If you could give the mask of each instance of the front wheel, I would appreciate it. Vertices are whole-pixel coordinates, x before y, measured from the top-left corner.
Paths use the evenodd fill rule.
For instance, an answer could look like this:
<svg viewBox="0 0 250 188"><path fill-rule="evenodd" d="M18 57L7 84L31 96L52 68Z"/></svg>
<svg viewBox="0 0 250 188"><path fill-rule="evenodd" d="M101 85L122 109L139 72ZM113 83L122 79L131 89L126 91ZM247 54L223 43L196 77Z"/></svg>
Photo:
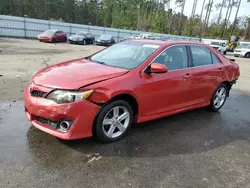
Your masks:
<svg viewBox="0 0 250 188"><path fill-rule="evenodd" d="M133 122L133 110L131 106L125 101L121 100L117 100L110 103L102 108L95 122L94 133L96 137L100 140L105 142L109 142L114 141L119 139L126 134L130 127Z"/></svg>
<svg viewBox="0 0 250 188"><path fill-rule="evenodd" d="M247 52L244 57L246 58L250 58L250 52Z"/></svg>
<svg viewBox="0 0 250 188"><path fill-rule="evenodd" d="M54 37L52 40L52 43L56 43L56 39Z"/></svg>
<svg viewBox="0 0 250 188"><path fill-rule="evenodd" d="M227 85L223 83L224 84L222 84L218 87L213 95L212 100L211 98L210 106L209 106L212 111L217 112L225 103L228 95L229 89Z"/></svg>

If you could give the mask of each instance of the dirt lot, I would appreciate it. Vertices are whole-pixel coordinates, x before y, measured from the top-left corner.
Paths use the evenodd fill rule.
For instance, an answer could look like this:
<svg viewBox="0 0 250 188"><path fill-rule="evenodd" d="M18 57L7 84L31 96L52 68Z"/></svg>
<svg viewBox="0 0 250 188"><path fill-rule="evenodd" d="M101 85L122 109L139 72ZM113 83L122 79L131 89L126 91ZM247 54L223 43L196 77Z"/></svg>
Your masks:
<svg viewBox="0 0 250 188"><path fill-rule="evenodd" d="M83 57L91 54L102 49L103 47L92 45L84 46L76 45L72 45L64 43L51 44L47 43L41 43L35 40L13 39L0 38L0 48L3 52L0 52L0 67L1 65L0 72L0 83L1 87L0 94L0 99L23 99L23 90L27 83L30 78L34 72L46 66L69 60L76 58Z"/></svg>
<svg viewBox="0 0 250 188"><path fill-rule="evenodd" d="M62 141L43 132L31 126L24 114L23 101L23 89L33 73L39 68L60 62L88 55L102 48L95 46L84 46L64 44L52 44L40 43L34 40L28 40L0 38L0 85L0 187L8 188L13 187L37 188L52 187L71 188L84 187L98 187L111 188L115 187L154 188L181 188L185 187L192 188L250 188L250 182L250 60L236 58L236 62L240 65L241 77L233 89L224 107L217 113L212 113L204 109L200 109L145 123L134 126L127 136L119 141L108 144L104 144L90 138L76 141Z"/></svg>

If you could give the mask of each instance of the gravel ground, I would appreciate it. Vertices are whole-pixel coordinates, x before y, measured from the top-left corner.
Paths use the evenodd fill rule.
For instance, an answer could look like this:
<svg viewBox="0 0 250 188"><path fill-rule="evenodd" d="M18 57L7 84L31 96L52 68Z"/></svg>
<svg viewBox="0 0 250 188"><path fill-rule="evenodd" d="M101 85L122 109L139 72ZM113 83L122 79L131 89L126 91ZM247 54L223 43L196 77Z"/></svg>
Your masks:
<svg viewBox="0 0 250 188"><path fill-rule="evenodd" d="M85 46L64 44L48 44L30 40L0 38L0 68L0 182L0 187L6 188L13 187L35 188L54 187L66 188L91 187L101 187L108 188L115 187L156 188L160 187L179 188L187 187L192 188L250 188L250 182L250 60L241 58L235 58L241 69L241 77L234 87L224 107L217 113L212 113L204 109L200 109L145 123L134 126L127 136L121 140L110 144L104 144L92 139L87 139L72 141L61 141L31 126L23 112L23 90L31 76L37 69L60 62L88 55L103 48L92 45Z"/></svg>
<svg viewBox="0 0 250 188"><path fill-rule="evenodd" d="M13 99L17 100L23 98L23 91L28 81L34 72L44 67L61 62L82 57L89 55L98 51L102 49L103 47L92 45L83 46L79 45L72 45L65 43L59 43L53 44L45 43L41 43L35 40L14 39L0 38L0 49L2 49L2 52L0 52L0 67L1 65L0 74L0 83L1 87L0 94L0 100L9 99Z"/></svg>

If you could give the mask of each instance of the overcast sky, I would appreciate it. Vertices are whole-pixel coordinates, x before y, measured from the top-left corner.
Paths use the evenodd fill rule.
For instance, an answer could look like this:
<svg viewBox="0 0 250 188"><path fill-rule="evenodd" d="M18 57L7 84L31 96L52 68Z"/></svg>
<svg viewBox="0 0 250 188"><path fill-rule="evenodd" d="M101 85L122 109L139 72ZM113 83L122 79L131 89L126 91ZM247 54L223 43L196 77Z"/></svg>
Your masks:
<svg viewBox="0 0 250 188"><path fill-rule="evenodd" d="M247 3L247 0L242 0L238 15L238 16L247 15L245 16L250 16L250 3ZM194 0L186 0L185 8L184 10L184 14L190 16L191 13ZM218 18L219 13L219 9L217 10L213 5L213 13L212 11L210 18L210 22L213 18L217 17ZM203 0L198 0L197 5L196 12L194 13L199 14L201 13L202 3L203 5ZM230 20L234 20L235 15L236 11L236 8L233 8ZM170 5L170 6L173 10L175 6L175 0L171 0ZM214 5L218 3L220 3L224 0L214 0ZM226 8L224 8L223 11L223 16L225 16L226 12ZM177 11L180 11L181 9L182 8L178 8ZM206 5L209 1L210 0L206 0ZM203 12L203 16L205 16L205 12Z"/></svg>

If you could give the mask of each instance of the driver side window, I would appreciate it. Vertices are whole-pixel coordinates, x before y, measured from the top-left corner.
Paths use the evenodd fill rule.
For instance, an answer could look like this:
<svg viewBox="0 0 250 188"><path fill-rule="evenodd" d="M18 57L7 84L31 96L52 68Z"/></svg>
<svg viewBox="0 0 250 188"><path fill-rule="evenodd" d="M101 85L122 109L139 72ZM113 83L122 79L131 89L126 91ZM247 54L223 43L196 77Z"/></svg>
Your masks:
<svg viewBox="0 0 250 188"><path fill-rule="evenodd" d="M183 69L188 67L188 59L186 46L182 45L177 45L179 46L174 46L169 48L164 51L156 58L154 62L160 63L167 66L169 71Z"/></svg>

